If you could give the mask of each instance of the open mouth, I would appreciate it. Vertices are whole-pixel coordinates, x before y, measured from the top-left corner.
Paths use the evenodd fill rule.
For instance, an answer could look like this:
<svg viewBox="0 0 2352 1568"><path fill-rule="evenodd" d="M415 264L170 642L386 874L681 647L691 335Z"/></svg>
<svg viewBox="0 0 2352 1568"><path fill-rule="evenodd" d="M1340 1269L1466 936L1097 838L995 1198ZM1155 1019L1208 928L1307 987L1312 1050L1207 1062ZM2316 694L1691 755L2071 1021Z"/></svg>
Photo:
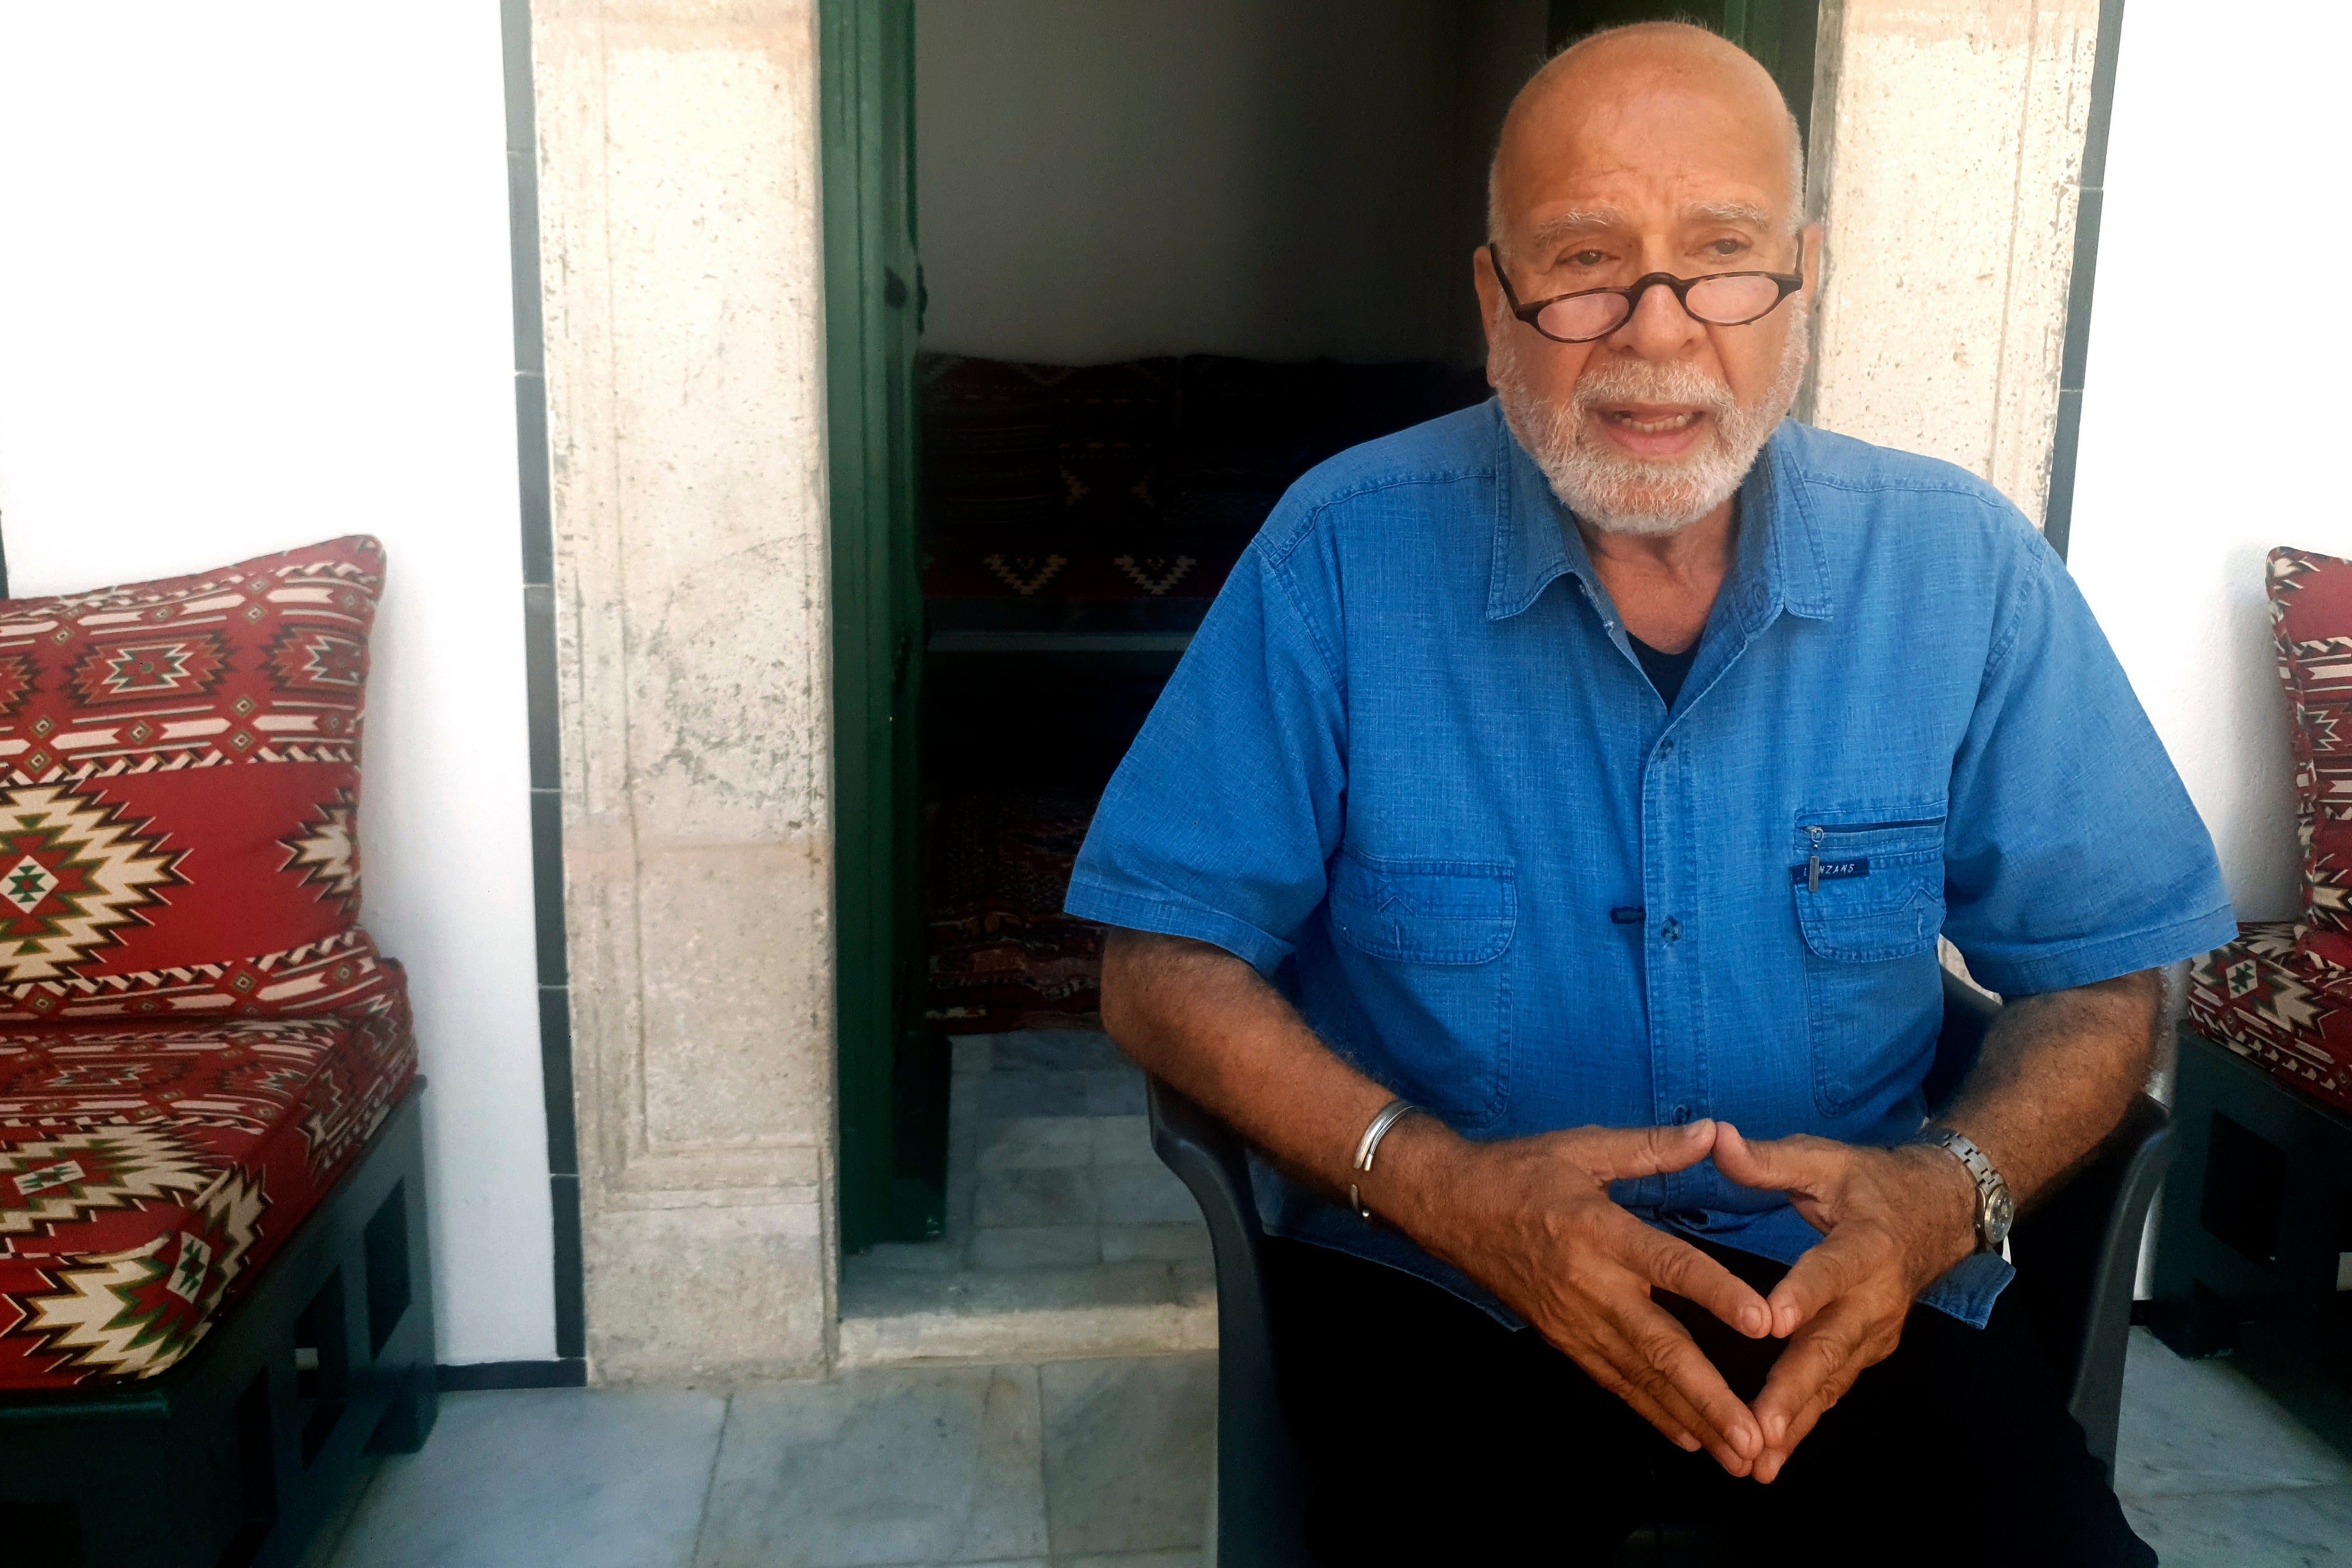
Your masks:
<svg viewBox="0 0 2352 1568"><path fill-rule="evenodd" d="M1704 417L1704 411L1696 409L1658 409L1636 407L1622 407L1601 410L1603 419L1633 432L1647 435L1667 434L1686 429Z"/></svg>
<svg viewBox="0 0 2352 1568"><path fill-rule="evenodd" d="M1591 414L1601 440L1625 457L1637 460L1675 462L1689 458L1706 440L1711 426L1709 408L1686 404L1612 403L1594 405Z"/></svg>

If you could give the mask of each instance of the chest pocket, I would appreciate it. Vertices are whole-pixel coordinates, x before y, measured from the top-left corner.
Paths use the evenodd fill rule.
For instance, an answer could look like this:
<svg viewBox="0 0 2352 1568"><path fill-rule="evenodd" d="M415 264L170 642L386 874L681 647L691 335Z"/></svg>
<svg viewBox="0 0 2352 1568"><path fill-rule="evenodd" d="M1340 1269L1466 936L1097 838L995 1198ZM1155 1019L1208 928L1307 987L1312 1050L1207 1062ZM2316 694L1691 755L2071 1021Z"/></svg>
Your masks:
<svg viewBox="0 0 2352 1568"><path fill-rule="evenodd" d="M1469 1131L1498 1118L1507 1104L1511 1053L1509 956L1516 931L1516 877L1510 862L1411 860L1368 857L1349 849L1335 862L1327 907L1335 944L1357 1002L1379 1030L1381 1061L1364 1064L1382 1070L1397 1092L1440 1113L1457 1128Z"/></svg>
<svg viewBox="0 0 2352 1568"><path fill-rule="evenodd" d="M1904 807L1801 812L1791 843L1790 879L1795 912L1805 947L1807 1002L1816 1104L1825 1115L1839 1116L1854 1111L1926 1068L1921 1054L1933 1052L1932 1028L1921 1047L1919 1019L1941 997L1935 947L1944 921L1944 810L1941 802Z"/></svg>

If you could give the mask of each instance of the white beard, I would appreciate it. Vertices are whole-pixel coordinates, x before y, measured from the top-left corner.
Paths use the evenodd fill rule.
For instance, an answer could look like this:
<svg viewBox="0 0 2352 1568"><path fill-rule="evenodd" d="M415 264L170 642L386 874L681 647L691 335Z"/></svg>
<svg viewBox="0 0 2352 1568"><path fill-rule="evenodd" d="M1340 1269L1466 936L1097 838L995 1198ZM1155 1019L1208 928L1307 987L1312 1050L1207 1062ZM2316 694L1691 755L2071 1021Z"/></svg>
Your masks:
<svg viewBox="0 0 2352 1568"><path fill-rule="evenodd" d="M1500 351L1490 355L1490 374L1510 429L1546 476L1557 496L1577 518L1603 532L1654 536L1673 533L1709 515L1734 496L1764 445L1791 408L1809 357L1809 305L1801 295L1790 300L1788 338L1774 381L1756 405L1742 408L1726 384L1685 363L1662 363L1636 359L1607 359L1591 365L1580 375L1567 404L1547 403L1529 389L1518 360L1519 321L1505 315ZM1612 448L1591 432L1588 416L1597 405L1628 402L1685 405L1706 410L1712 437L1695 452L1675 459L1640 459Z"/></svg>

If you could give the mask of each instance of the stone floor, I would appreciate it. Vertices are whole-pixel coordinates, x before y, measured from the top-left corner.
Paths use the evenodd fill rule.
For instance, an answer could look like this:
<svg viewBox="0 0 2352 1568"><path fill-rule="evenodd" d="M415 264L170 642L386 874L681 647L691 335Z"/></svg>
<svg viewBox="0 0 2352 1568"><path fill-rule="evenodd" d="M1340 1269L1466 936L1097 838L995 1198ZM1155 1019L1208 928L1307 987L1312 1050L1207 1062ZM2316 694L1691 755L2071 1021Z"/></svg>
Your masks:
<svg viewBox="0 0 2352 1568"><path fill-rule="evenodd" d="M1150 1151L1139 1076L1099 1034L1036 1031L956 1040L946 1237L852 1259L842 1281L844 1373L833 1382L716 1391L560 1391L445 1395L439 1426L422 1454L384 1462L344 1525L313 1551L310 1568L877 1568L985 1563L1000 1568L1191 1568L1199 1565L1213 1450L1215 1311L1205 1233L1191 1198ZM2136 1330L2128 1369L2116 1488L2136 1527L2172 1568L2352 1563L2352 1464L2313 1436L2222 1361L2184 1363Z"/></svg>
<svg viewBox="0 0 2352 1568"><path fill-rule="evenodd" d="M1199 1563L1212 1447L1214 1357L1193 1354L1005 1365L865 1369L832 1382L718 1392L581 1390L447 1395L437 1430L423 1453L384 1462L341 1533L314 1554L314 1568L836 1568L987 1563L1001 1568L1191 1568ZM2182 1363L2143 1331L2134 1332L2116 1482L2133 1522L2169 1568L2267 1568L2352 1563L2352 1464L2304 1430L2223 1361Z"/></svg>
<svg viewBox="0 0 2352 1568"><path fill-rule="evenodd" d="M929 1243L881 1246L846 1261L842 1284L842 1362L852 1368L934 1359L1034 1361L1083 1354L1138 1354L1207 1349L1214 1344L1213 1279L1205 1228L1191 1195L1152 1154L1145 1120L1142 1077L1101 1033L1056 1030L960 1037L953 1041L946 1236Z"/></svg>

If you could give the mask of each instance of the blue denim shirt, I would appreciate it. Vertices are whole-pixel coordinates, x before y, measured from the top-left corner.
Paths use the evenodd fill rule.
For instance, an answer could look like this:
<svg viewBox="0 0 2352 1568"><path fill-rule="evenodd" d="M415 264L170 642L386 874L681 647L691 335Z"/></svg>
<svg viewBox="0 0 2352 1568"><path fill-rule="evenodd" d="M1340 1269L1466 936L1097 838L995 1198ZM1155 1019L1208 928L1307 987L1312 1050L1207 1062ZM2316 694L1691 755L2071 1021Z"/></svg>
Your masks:
<svg viewBox="0 0 2352 1568"><path fill-rule="evenodd" d="M1889 1145L1915 1132L1941 1015L1939 933L1996 992L2034 994L2088 984L2204 952L2235 933L2210 841L2102 634L2055 553L1996 489L1954 466L1784 424L1740 489L1737 557L1672 711L1643 673L1575 526L1491 403L1340 454L1293 487L1240 563L1105 795L1067 895L1075 916L1216 943L1271 976L1335 1052L1467 1136L1497 1140L1586 1124L1629 1126L1724 1118L1752 1138L1802 1133ZM1734 1185L1707 1164L1615 1185L1612 1194L1648 1222L1788 1262L1819 1239L1781 1194ZM1396 1235L1260 1169L1257 1187L1268 1229L1410 1268L1511 1320L1485 1291ZM2010 1272L1998 1258L1972 1258L1923 1299L1980 1326Z"/></svg>

